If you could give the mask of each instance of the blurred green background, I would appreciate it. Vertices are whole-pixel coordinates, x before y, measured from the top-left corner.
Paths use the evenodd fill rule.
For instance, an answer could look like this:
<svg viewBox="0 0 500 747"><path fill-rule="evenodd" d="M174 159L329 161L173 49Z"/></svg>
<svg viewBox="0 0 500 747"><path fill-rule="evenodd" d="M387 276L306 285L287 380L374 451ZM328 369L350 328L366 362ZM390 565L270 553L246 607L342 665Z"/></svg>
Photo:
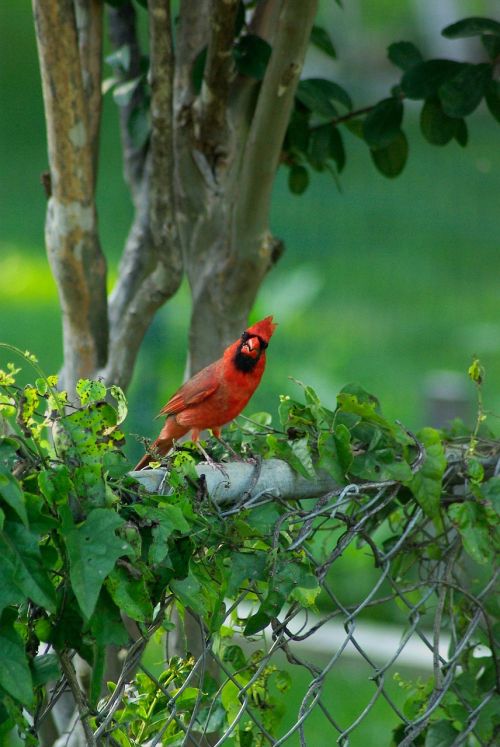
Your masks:
<svg viewBox="0 0 500 747"><path fill-rule="evenodd" d="M315 173L311 187L301 198L289 195L284 171L277 177L272 214L272 230L285 240L287 251L274 272L266 279L254 311L254 319L272 313L280 325L272 341L265 378L248 411L276 410L278 393L296 393L289 375L313 385L327 404L334 405L336 392L349 381L357 381L380 398L385 412L414 429L425 423L424 386L431 371L448 370L459 372L472 399L475 393L465 374L473 353L479 355L486 368L485 398L487 407L500 414L499 206L500 182L500 129L481 108L471 119L469 146L463 151L455 142L441 149L425 143L419 132L417 112L409 106L404 124L410 139L410 158L404 173L392 182L375 172L365 145L345 131L348 160L339 191L330 176ZM0 339L36 353L47 372L57 371L61 362L60 322L56 289L46 261L43 236L45 197L38 177L47 167L44 121L30 2L0 3L0 335ZM414 40L429 54L457 56L475 52L475 48L439 39L440 28L465 15L490 12L495 4L486 0L442 2L348 2L343 12L333 2L322 3L322 19L330 29L339 52L339 61L331 63L312 53L305 74L329 74L354 92L356 107L379 100L398 79L398 73L385 62L385 46L394 40ZM185 284L175 298L159 312L145 340L131 385L128 432L155 436L154 414L181 382L184 367L189 310L189 291ZM111 286L133 211L122 179L116 107L108 97L105 101L98 197L102 243L109 261ZM340 680L329 683L326 697L338 700L342 723L349 723L361 709L353 694L368 693L367 673L347 661ZM373 743L373 735L396 724L381 705L352 740L353 747ZM374 579L365 563L348 560L351 568L368 588ZM134 459L141 447L131 437L128 451ZM310 728L322 728L320 715L316 714ZM1 354L0 367L8 359Z"/></svg>
<svg viewBox="0 0 500 747"><path fill-rule="evenodd" d="M337 390L353 380L379 396L385 411L415 429L426 420L422 389L428 372L447 369L465 373L472 354L479 354L486 367L486 406L500 412L500 324L498 283L499 257L500 129L482 109L471 118L469 146L463 150L455 142L442 149L425 143L418 129L417 112L409 106L405 123L411 146L408 166L399 178L389 181L375 171L365 145L345 131L348 160L339 191L328 174L315 174L310 188L301 198L289 194L284 170L277 177L272 214L272 230L286 241L286 254L266 280L254 311L255 319L273 312L280 325L272 343L265 378L249 409L276 411L277 394L296 390L287 376L293 376L315 386L325 402L333 404ZM56 291L45 256L43 237L45 198L38 178L47 166L44 123L30 2L1 4L0 257L0 339L34 351L47 371L57 371L61 361L60 323ZM385 61L385 47L393 40L413 39L431 54L469 53L438 36L443 25L464 14L489 10L485 1L447 3L458 15L421 19L413 2L384 4L376 14L369 2L352 3L342 11L333 3L322 3L322 20L330 27L339 52L339 63L311 54L305 74L330 73L354 92L356 107L377 100L398 80L398 72ZM153 435L156 428L151 419L182 379L189 312L189 294L186 285L158 314L145 340L130 391L129 432ZM122 179L116 107L111 99L105 101L98 203L103 246L109 260L111 284L131 217L131 205ZM141 447L132 442L133 457Z"/></svg>

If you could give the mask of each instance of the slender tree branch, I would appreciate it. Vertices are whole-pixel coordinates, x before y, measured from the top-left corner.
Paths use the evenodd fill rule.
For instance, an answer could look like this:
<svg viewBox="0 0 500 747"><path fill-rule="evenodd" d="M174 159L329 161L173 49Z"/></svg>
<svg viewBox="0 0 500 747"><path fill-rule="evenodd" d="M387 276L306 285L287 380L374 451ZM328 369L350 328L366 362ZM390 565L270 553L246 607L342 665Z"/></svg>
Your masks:
<svg viewBox="0 0 500 747"><path fill-rule="evenodd" d="M207 43L209 24L209 0L183 0L180 4L176 34L176 54L177 60L175 72L175 112L184 120L186 116L185 108L189 108L194 98L194 92L192 84L192 72L194 61Z"/></svg>
<svg viewBox="0 0 500 747"><path fill-rule="evenodd" d="M119 107L120 128L124 161L124 168L125 178L130 189L137 210L141 197L141 190L147 150L147 144L137 146L130 130L130 119L133 112L145 105L145 92L144 85L139 84L129 102L124 106ZM138 78L142 73L142 55L137 33L136 13L132 0L127 0L119 6L109 8L109 34L111 42L115 50L125 47L129 50L130 61L123 80L132 80Z"/></svg>
<svg viewBox="0 0 500 747"><path fill-rule="evenodd" d="M219 155L218 150L227 151L227 104L231 82L235 74L235 68L232 53L232 48L234 40L236 13L239 4L238 0L211 0L210 25L210 37L208 46L207 57L199 103L199 139L202 150L209 156L209 161L213 164Z"/></svg>
<svg viewBox="0 0 500 747"><path fill-rule="evenodd" d="M87 107L87 119L93 167L93 182L95 187L97 173L100 127L102 104L101 82L102 76L102 47L103 25L103 5L101 0L75 0L75 5L81 68Z"/></svg>
<svg viewBox="0 0 500 747"><path fill-rule="evenodd" d="M236 216L236 235L249 237L250 241L237 242L242 255L248 255L255 252L255 242L260 242L260 254L270 253L269 242L265 241L271 193L283 141L291 112L295 92L302 68L317 7L317 0L284 0L275 39L273 50L261 88L253 121L246 146L240 183L241 187Z"/></svg>
<svg viewBox="0 0 500 747"><path fill-rule="evenodd" d="M84 88L80 63L74 7L71 0L33 0L33 6L40 63L47 130L49 163L52 195L48 204L46 224L46 241L49 260L58 287L62 311L65 363L63 378L65 387L71 389L78 378L90 374L103 364L106 358L108 342L106 284L106 263L99 244L94 196L94 172Z"/></svg>
<svg viewBox="0 0 500 747"><path fill-rule="evenodd" d="M149 210L151 231L157 252L163 256L174 274L180 277L182 272L182 261L176 219L174 176L175 165L173 144L174 140L173 113L173 81L174 59L169 1L161 0L149 0L150 22L150 32L151 138L151 169L149 175Z"/></svg>
<svg viewBox="0 0 500 747"><path fill-rule="evenodd" d="M83 728L88 747L96 747L96 741L92 730L88 722L89 710L88 703L79 685L73 665L67 651L61 651L58 655L62 670L76 703L81 724Z"/></svg>
<svg viewBox="0 0 500 747"><path fill-rule="evenodd" d="M251 33L259 36L266 40L269 44L273 45L281 4L281 0L262 0L256 6L249 24L249 29Z"/></svg>

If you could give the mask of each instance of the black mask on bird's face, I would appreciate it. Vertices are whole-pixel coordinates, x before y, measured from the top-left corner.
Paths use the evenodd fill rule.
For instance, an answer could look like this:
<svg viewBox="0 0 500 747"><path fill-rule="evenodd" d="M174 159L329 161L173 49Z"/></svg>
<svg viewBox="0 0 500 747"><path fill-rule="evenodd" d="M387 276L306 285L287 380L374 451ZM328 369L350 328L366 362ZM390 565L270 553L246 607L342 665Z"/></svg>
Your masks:
<svg viewBox="0 0 500 747"><path fill-rule="evenodd" d="M243 372L248 372L252 371L264 351L268 347L268 343L258 335L252 335L245 331L241 337L241 342L234 358L234 362L237 369Z"/></svg>

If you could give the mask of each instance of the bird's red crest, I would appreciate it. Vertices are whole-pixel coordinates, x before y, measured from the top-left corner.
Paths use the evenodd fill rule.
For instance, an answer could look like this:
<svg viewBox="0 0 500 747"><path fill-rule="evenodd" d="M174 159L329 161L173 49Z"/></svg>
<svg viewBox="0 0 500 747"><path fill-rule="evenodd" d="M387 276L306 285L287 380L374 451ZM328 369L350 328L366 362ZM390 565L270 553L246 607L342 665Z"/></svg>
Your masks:
<svg viewBox="0 0 500 747"><path fill-rule="evenodd" d="M246 332L250 335L255 335L259 336L268 343L275 330L278 324L273 323L273 316L269 316L247 328Z"/></svg>

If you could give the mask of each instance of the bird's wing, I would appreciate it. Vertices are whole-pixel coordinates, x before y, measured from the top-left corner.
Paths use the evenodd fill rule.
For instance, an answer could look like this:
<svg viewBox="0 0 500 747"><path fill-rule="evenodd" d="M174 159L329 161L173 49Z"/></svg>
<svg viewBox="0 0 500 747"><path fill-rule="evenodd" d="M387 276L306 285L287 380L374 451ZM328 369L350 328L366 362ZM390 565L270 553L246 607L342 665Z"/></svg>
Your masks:
<svg viewBox="0 0 500 747"><path fill-rule="evenodd" d="M178 390L161 410L159 415L170 415L179 413L188 407L199 403L211 396L219 387L220 379L218 375L218 365L215 363L208 366L194 376L182 386Z"/></svg>

